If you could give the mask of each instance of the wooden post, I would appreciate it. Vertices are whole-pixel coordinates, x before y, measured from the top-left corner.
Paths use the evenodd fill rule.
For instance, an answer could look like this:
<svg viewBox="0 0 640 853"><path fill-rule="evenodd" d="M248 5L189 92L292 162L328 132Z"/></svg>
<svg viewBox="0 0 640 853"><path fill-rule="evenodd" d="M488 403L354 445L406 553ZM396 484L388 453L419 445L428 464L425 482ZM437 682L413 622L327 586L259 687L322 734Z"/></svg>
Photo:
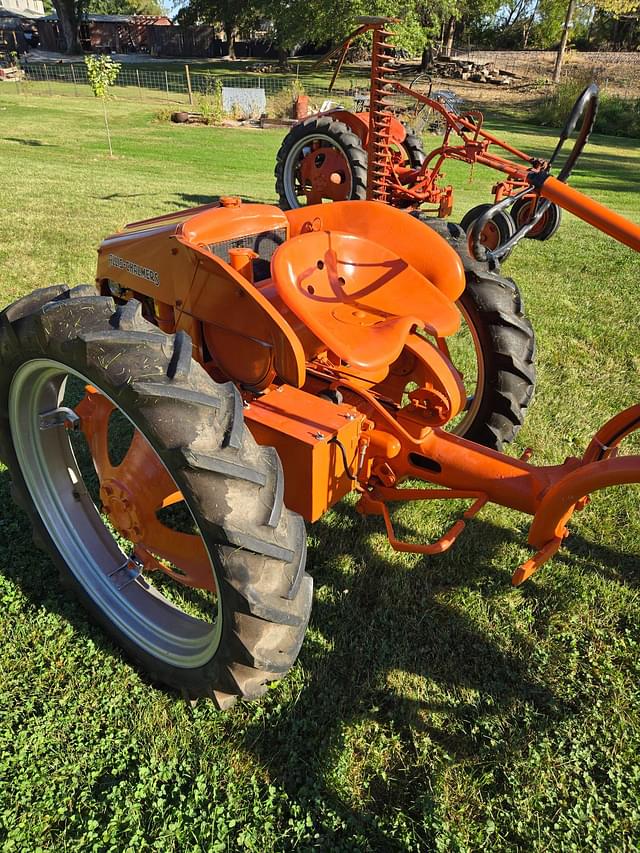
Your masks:
<svg viewBox="0 0 640 853"><path fill-rule="evenodd" d="M193 96L190 77L190 73L188 65L185 65L185 70L188 92L189 100L189 104L193 107Z"/></svg>
<svg viewBox="0 0 640 853"><path fill-rule="evenodd" d="M169 93L169 89L168 74L166 69L164 73L165 77L165 83L167 98L167 102L171 101L170 100Z"/></svg>
<svg viewBox="0 0 640 853"><path fill-rule="evenodd" d="M136 68L136 75L140 98L141 102L143 100L141 84L140 80L139 69Z"/></svg>
<svg viewBox="0 0 640 853"><path fill-rule="evenodd" d="M47 65L43 64L46 82L48 83L48 87L49 95L51 96L52 94L51 85L48 73Z"/></svg>

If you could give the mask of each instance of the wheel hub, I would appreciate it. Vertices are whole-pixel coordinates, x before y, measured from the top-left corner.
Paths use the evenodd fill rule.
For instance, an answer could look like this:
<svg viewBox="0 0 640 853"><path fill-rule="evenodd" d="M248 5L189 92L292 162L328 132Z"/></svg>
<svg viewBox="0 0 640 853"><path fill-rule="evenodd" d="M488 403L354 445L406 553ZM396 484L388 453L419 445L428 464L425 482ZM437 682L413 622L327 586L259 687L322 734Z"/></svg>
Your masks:
<svg viewBox="0 0 640 853"><path fill-rule="evenodd" d="M309 198L314 201L324 198L336 201L349 199L350 189L347 165L342 154L333 148L327 146L314 149L304 156L300 163L300 180L303 187L311 187Z"/></svg>
<svg viewBox="0 0 640 853"><path fill-rule="evenodd" d="M145 535L144 525L135 503L134 497L126 487L116 479L107 479L100 485L100 497L103 507L111 522L121 535L133 543L141 542Z"/></svg>

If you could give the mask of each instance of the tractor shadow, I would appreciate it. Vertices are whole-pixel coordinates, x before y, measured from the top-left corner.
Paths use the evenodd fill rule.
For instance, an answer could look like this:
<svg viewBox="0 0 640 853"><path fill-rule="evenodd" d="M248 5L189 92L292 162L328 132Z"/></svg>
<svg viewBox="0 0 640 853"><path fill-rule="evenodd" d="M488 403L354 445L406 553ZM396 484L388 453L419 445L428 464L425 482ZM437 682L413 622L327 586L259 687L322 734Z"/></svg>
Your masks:
<svg viewBox="0 0 640 853"><path fill-rule="evenodd" d="M180 192L181 193L174 193L172 197L166 200L166 204L180 207L190 207L206 205L218 203L221 197L217 195L193 194ZM238 195L243 203L265 203L265 199Z"/></svg>
<svg viewBox="0 0 640 853"><path fill-rule="evenodd" d="M496 769L513 762L533 742L579 711L583 701L568 700L530 663L535 651L535 632L527 622L514 626L515 620L498 616L506 599L513 599L514 608L531 602L538 630L543 634L550 614L570 614L574 602L570 585L545 586L530 582L515 592L509 586L511 565L505 556L503 569L491 565L507 549L523 541L522 530L510 531L478 519L471 521L456 547L442 556L405 560L389 550L379 518L364 518L345 500L309 529L309 570L315 581L315 597L310 626L296 671L266 697L260 714L252 704L229 713L235 735L256 764L322 827L328 803L343 823L343 838L365 838L367 851L400 850L375 823L381 812L399 810L420 828L426 814L438 808L438 782L443 760ZM58 613L108 655L119 656L119 651L88 618L82 608L60 588L56 570L46 555L34 548L26 516L12 504L9 475L0 471L0 500L6 509L0 519L0 571L19 586L35 610L41 607ZM570 567L579 557L582 568L638 586L638 560L573 536L558 559ZM352 802L353 792L343 790L338 769L343 762L361 771L351 787L360 790L365 806ZM498 771L494 787L509 784ZM383 754L383 767L375 765L378 754ZM400 537L408 532L397 526Z"/></svg>
<svg viewBox="0 0 640 853"><path fill-rule="evenodd" d="M458 545L442 556L421 558L411 568L380 542L383 525L378 519L364 519L345 501L310 529L309 570L315 581L315 599L308 635L299 658L306 684L298 696L246 730L246 746L285 790L315 814L317 800L329 800L353 833L365 834L372 850L393 849L377 829L372 816L395 807L420 827L426 813L437 809L438 778L443 754L449 760L497 769L525 754L530 744L582 709L582 700L567 700L530 661L535 660L536 634L544 636L550 615L572 613L572 589L545 589L532 583L513 591L509 584L513 564L501 571L491 567L492 560L525 537L482 521L472 520ZM594 572L598 561L617 568L610 576L631 581L633 564L637 583L638 563L606 548L592 546L575 536L572 545L584 559L589 554ZM341 761L363 769L367 784L360 790L367 805L355 808L335 781ZM536 622L534 627L504 614L505 603L515 609L531 604ZM382 769L375 765L376 750L384 752L390 738L397 740L397 750L387 750ZM571 565L571 553L558 558ZM500 789L502 774L498 771L495 786Z"/></svg>

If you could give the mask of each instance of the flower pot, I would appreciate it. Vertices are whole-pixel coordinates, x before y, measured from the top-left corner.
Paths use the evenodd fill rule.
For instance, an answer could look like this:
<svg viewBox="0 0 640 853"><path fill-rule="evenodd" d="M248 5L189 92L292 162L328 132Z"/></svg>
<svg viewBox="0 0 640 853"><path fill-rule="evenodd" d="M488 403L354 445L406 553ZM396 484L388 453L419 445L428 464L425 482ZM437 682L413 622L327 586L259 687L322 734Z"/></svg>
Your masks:
<svg viewBox="0 0 640 853"><path fill-rule="evenodd" d="M304 94L297 96L294 103L293 116L298 121L305 119L308 115L309 101L309 95Z"/></svg>

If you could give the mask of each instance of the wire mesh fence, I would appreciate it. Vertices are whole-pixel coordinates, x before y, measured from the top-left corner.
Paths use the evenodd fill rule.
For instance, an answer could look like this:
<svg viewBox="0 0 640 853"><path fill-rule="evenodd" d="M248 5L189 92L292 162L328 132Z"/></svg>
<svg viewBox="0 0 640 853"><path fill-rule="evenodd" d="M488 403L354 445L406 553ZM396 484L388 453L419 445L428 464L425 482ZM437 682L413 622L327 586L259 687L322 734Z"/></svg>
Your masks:
<svg viewBox="0 0 640 853"><path fill-rule="evenodd" d="M236 75L221 75L210 73L193 73L186 67L180 70L164 70L133 68L122 66L112 91L117 99L130 99L145 102L187 106L197 104L199 97L213 94L219 86L240 89L263 89L267 99L276 97L285 91L292 91L298 80L295 76L282 76L272 77L258 74ZM85 65L69 63L31 63L25 65L13 83L19 93L27 95L91 97L91 91ZM328 86L304 80L304 92L319 105L327 99L339 100L349 107L353 108L353 98L362 91L352 83L337 85L330 94Z"/></svg>
<svg viewBox="0 0 640 853"><path fill-rule="evenodd" d="M112 91L118 100L130 100L179 108L198 107L202 98L214 94L219 86L237 89L258 89L264 91L268 116L284 115L283 108L285 101L291 102L295 88L300 82L297 76L269 75L259 73L229 74L192 72L187 66L167 69L131 67L123 63ZM85 64L61 62L26 63L13 80L2 84L15 87L18 93L26 95L92 97ZM590 75L606 86L609 92L623 98L638 98L640 90L640 56L609 54L572 54L565 65L565 73ZM549 78L554 54L549 51L483 51L471 49L459 49L456 54L478 63L491 62L504 71L512 74L522 82L536 83ZM338 104L347 109L362 109L367 96L367 85L363 78L339 79L331 93L327 83L306 77L302 81L312 110ZM482 87L470 90L457 80L447 79L436 83L437 88L452 89L464 102L467 109L483 105Z"/></svg>

